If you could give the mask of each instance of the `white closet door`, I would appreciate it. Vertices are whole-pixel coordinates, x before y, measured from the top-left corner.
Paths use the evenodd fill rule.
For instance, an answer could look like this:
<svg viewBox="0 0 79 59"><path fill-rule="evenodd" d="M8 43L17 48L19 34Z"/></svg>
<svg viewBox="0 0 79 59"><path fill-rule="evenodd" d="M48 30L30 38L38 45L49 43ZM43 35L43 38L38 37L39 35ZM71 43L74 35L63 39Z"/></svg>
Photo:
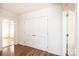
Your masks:
<svg viewBox="0 0 79 59"><path fill-rule="evenodd" d="M26 22L26 29L23 31L26 31L26 34L30 37L26 39L27 46L28 45L29 45L36 48L46 50L47 48L47 18L45 17L36 17L38 18L27 19Z"/></svg>

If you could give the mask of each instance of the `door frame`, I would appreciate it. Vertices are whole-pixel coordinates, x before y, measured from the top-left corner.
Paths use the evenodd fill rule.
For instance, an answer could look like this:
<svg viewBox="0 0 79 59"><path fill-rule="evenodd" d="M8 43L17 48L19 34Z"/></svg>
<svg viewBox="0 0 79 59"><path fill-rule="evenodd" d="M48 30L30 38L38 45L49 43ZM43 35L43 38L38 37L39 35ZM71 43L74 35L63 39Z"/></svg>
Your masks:
<svg viewBox="0 0 79 59"><path fill-rule="evenodd" d="M67 16L66 18L67 11L65 10L63 10L62 15L62 55L65 56L66 52L66 33L67 35L66 29L68 28L66 28ZM77 6L76 8L77 5L75 3L75 18L76 22L75 20L76 24L75 23L76 27L75 26L76 30L75 28L76 32L75 35L76 33L76 38L75 43L77 43L77 20L76 16L77 14L77 10L76 12ZM75 44L75 55L77 55L76 51L77 53L77 46L76 45L78 44Z"/></svg>

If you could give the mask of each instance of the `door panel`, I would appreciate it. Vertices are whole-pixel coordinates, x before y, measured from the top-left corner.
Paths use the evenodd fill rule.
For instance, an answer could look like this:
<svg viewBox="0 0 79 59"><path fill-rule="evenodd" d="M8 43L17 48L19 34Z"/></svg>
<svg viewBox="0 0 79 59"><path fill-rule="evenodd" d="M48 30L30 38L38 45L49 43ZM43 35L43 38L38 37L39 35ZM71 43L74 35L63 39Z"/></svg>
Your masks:
<svg viewBox="0 0 79 59"><path fill-rule="evenodd" d="M29 45L36 48L43 49L44 50L45 49L46 51L47 47L47 18L45 17L36 17L38 18L27 19L26 22L26 29L24 28L26 30L23 30L27 33L26 34L28 37L26 40L27 45Z"/></svg>

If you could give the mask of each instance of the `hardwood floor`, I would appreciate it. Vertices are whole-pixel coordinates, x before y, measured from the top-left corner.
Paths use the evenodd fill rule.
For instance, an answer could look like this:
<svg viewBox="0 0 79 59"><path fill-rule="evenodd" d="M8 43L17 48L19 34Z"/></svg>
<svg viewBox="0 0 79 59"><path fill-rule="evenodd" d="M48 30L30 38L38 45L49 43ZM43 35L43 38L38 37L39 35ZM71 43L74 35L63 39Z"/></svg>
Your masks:
<svg viewBox="0 0 79 59"><path fill-rule="evenodd" d="M45 51L39 50L40 49L32 48L33 47L23 46L23 45L18 44L14 46L11 46L3 49L2 54L0 53L3 56L57 56L58 55L52 54ZM13 51L12 48L13 48ZM14 47L14 48L13 48Z"/></svg>

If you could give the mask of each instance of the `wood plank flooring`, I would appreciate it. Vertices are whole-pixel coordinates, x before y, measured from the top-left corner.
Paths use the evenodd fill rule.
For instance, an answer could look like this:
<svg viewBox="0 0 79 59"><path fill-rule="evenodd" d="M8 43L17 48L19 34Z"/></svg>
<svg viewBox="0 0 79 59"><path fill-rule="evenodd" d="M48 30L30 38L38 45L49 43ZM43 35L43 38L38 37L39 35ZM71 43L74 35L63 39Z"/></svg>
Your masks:
<svg viewBox="0 0 79 59"><path fill-rule="evenodd" d="M18 44L14 46L14 49L15 50L11 50L13 47L11 47L11 46L3 49L2 54L0 53L2 56L57 56L57 55L50 53L49 53L45 51L44 51L34 48L27 46L25 46Z"/></svg>

